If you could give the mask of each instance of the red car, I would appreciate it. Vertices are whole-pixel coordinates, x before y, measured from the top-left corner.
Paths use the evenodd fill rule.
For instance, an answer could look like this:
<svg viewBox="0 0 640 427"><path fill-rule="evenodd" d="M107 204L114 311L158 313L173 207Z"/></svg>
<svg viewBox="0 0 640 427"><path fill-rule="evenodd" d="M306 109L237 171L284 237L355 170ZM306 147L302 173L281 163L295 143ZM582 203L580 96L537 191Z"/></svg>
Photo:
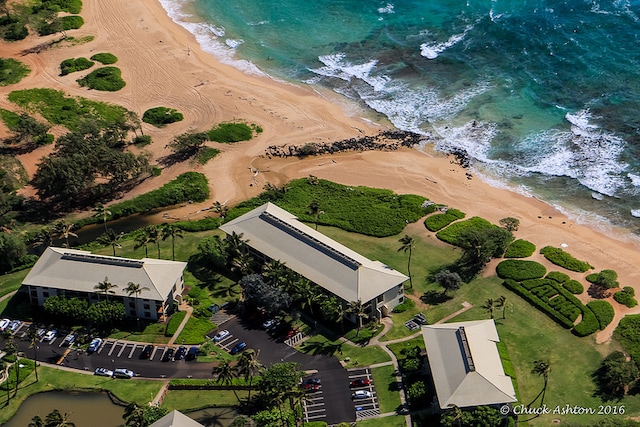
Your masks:
<svg viewBox="0 0 640 427"><path fill-rule="evenodd" d="M285 339L289 339L293 337L295 335L299 333L299 330L295 329L291 329L287 334Z"/></svg>
<svg viewBox="0 0 640 427"><path fill-rule="evenodd" d="M318 391L320 388L320 384L308 383L307 384L303 384L302 387L305 391L310 391L308 392L314 391Z"/></svg>
<svg viewBox="0 0 640 427"><path fill-rule="evenodd" d="M371 383L372 382L368 379L357 379L350 382L350 387L362 387L369 386Z"/></svg>

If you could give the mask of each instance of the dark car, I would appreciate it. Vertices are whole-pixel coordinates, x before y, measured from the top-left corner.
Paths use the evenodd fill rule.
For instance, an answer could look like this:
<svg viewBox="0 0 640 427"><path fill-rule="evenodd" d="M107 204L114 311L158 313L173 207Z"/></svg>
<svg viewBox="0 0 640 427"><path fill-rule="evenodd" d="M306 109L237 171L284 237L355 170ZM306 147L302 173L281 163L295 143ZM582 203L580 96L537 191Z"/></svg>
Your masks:
<svg viewBox="0 0 640 427"><path fill-rule="evenodd" d="M320 385L321 384L321 380L319 378L311 377L313 378L308 378L303 380L302 383L303 385L310 384Z"/></svg>
<svg viewBox="0 0 640 427"><path fill-rule="evenodd" d="M175 355L174 360L183 360L187 352L187 350L185 346L180 346L176 352Z"/></svg>
<svg viewBox="0 0 640 427"><path fill-rule="evenodd" d="M247 345L245 342L240 342L233 347L230 352L231 355L235 355L241 352L245 349L246 349Z"/></svg>
<svg viewBox="0 0 640 427"><path fill-rule="evenodd" d="M185 360L189 361L194 360L197 358L199 350L198 347L194 346L190 347L185 357Z"/></svg>
<svg viewBox="0 0 640 427"><path fill-rule="evenodd" d="M146 345L141 353L139 357L141 359L149 359L154 349L154 346L152 345Z"/></svg>
<svg viewBox="0 0 640 427"><path fill-rule="evenodd" d="M357 379L350 382L350 387L365 387L370 385L371 383L372 382L368 379Z"/></svg>
<svg viewBox="0 0 640 427"><path fill-rule="evenodd" d="M162 362L167 362L172 361L174 354L174 349L172 348L168 348L170 349L166 350L162 358Z"/></svg>

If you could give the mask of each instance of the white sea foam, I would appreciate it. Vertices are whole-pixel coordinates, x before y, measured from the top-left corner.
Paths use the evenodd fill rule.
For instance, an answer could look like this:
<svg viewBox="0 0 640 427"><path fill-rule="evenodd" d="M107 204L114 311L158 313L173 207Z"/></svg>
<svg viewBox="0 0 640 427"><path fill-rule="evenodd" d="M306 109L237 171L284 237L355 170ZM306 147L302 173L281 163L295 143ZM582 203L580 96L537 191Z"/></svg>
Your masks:
<svg viewBox="0 0 640 427"><path fill-rule="evenodd" d="M236 49L239 46L245 42L242 40L230 39L226 39L225 42L226 45L232 49Z"/></svg>
<svg viewBox="0 0 640 427"><path fill-rule="evenodd" d="M378 8L378 13L383 14L391 14L395 13L394 9L394 5L390 3L387 3L385 7Z"/></svg>
<svg viewBox="0 0 640 427"><path fill-rule="evenodd" d="M428 59L436 59L440 53L444 52L447 49L455 45L464 39L466 35L473 27L473 25L468 25L463 32L463 33L451 35L446 42L442 42L422 43L420 47L421 56L425 57Z"/></svg>
<svg viewBox="0 0 640 427"><path fill-rule="evenodd" d="M639 187L640 189L640 175L635 174L630 172L630 173L627 174L627 177L630 179L631 183L634 187Z"/></svg>
<svg viewBox="0 0 640 427"><path fill-rule="evenodd" d="M604 195L600 193L596 192L592 192L591 195L591 197L595 200L601 201L604 200Z"/></svg>
<svg viewBox="0 0 640 427"><path fill-rule="evenodd" d="M350 62L345 59L345 54L341 53L325 55L318 58L325 66L315 69L310 69L310 71L322 76L338 78L345 81L350 81L353 79L357 79L366 83L375 91L380 91L384 89L390 78L384 74L380 75L376 75L372 73L378 61L374 60L359 64L355 64Z"/></svg>
<svg viewBox="0 0 640 427"><path fill-rule="evenodd" d="M640 218L640 209L632 209L634 210L630 210L632 211L630 212L633 217Z"/></svg>

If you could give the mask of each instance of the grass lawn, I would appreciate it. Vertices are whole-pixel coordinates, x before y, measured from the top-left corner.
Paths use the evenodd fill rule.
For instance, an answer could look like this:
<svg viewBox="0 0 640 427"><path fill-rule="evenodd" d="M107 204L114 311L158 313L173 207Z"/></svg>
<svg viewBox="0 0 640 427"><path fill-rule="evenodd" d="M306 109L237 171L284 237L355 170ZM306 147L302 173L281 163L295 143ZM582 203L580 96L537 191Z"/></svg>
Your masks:
<svg viewBox="0 0 640 427"><path fill-rule="evenodd" d="M392 416L380 418L372 418L364 420L358 420L356 424L359 427L406 427L405 416L395 415L397 416Z"/></svg>
<svg viewBox="0 0 640 427"><path fill-rule="evenodd" d="M395 369L393 365L372 368L372 373L381 413L392 412L397 410L401 403L399 392L399 386L396 380Z"/></svg>
<svg viewBox="0 0 640 427"><path fill-rule="evenodd" d="M367 347L356 347L338 340L332 341L322 335L318 334L309 338L296 348L304 353L315 354L328 354L333 355L342 360L350 359L346 366L347 368L367 366L377 363L386 362L391 360L388 354L383 350L377 346Z"/></svg>
<svg viewBox="0 0 640 427"><path fill-rule="evenodd" d="M0 276L0 297L17 290L21 285L22 282L30 270L31 269L25 269L13 273L7 274Z"/></svg>
<svg viewBox="0 0 640 427"><path fill-rule="evenodd" d="M169 390L166 395L161 405L170 411L174 410L178 410L182 412L191 411L208 407L229 407L237 405L239 402L232 391L224 390ZM247 397L248 392L244 390L236 390L238 397L242 400Z"/></svg>
<svg viewBox="0 0 640 427"><path fill-rule="evenodd" d="M109 337L115 339L121 339L138 342L147 342L157 344L165 344L169 342L170 337L166 337L164 334L166 328L166 324L162 323L152 323L145 326L143 330L137 331L136 330L122 331L118 330L113 332Z"/></svg>
<svg viewBox="0 0 640 427"><path fill-rule="evenodd" d="M16 397L11 399L8 406L3 406L0 412L0 426L12 417L19 408L20 404L28 397L39 392L58 390L108 390L121 400L128 402L135 402L142 404L149 402L158 392L163 384L159 381L141 380L119 380L72 372L42 366L38 368L39 382L35 383L35 372L22 382Z"/></svg>
<svg viewBox="0 0 640 427"><path fill-rule="evenodd" d="M202 344L205 340L205 335L216 327L210 320L199 318L192 316L188 319L187 323L175 342L178 344L183 344L187 345L192 344Z"/></svg>

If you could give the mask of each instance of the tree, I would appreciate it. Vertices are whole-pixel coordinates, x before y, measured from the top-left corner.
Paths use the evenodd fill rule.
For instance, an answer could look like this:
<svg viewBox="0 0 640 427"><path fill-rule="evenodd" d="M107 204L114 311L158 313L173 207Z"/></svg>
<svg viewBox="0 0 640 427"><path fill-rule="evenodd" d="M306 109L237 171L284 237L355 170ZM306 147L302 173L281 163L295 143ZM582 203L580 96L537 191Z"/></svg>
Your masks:
<svg viewBox="0 0 640 427"><path fill-rule="evenodd" d="M434 275L434 281L444 288L444 295L449 291L454 291L460 288L463 282L459 274L446 269L438 272Z"/></svg>
<svg viewBox="0 0 640 427"><path fill-rule="evenodd" d="M247 252L243 252L232 258L231 263L231 269L236 271L242 276L248 275L252 273L254 264L254 260L252 256Z"/></svg>
<svg viewBox="0 0 640 427"><path fill-rule="evenodd" d="M144 247L145 253L145 257L148 257L148 246L150 243L154 243L156 242L152 241L150 233L147 232L146 228L136 235L135 240L134 249L138 249L142 247Z"/></svg>
<svg viewBox="0 0 640 427"><path fill-rule="evenodd" d="M98 241L103 244L112 246L113 254L114 258L116 255L116 248L121 248L120 241L124 235L124 232L116 233L113 229L109 228L107 232L98 238Z"/></svg>
<svg viewBox="0 0 640 427"><path fill-rule="evenodd" d="M604 400L622 399L637 382L639 371L635 361L619 351L614 351L603 359L599 368L594 372L593 377L597 385L597 394L601 396Z"/></svg>
<svg viewBox="0 0 640 427"><path fill-rule="evenodd" d="M506 297L502 295L502 296L499 297L496 302L496 308L501 308L502 310L502 319L506 319L506 314L505 316L506 308Z"/></svg>
<svg viewBox="0 0 640 427"><path fill-rule="evenodd" d="M31 422L28 425L28 427L45 427L45 426L44 422L40 416L36 415L32 418Z"/></svg>
<svg viewBox="0 0 640 427"><path fill-rule="evenodd" d="M159 228L155 225L149 225L144 228L144 232L147 236L148 243L156 244L157 248L157 257L159 260L161 256L160 251L160 243L161 237Z"/></svg>
<svg viewBox="0 0 640 427"><path fill-rule="evenodd" d="M135 299L136 313L136 319L138 316L137 317L138 310L138 301L137 303L138 298L144 289L148 291L151 290L147 287L141 287L141 285L133 282L128 282L127 287L123 289L124 293L125 291L130 298L133 294Z"/></svg>
<svg viewBox="0 0 640 427"><path fill-rule="evenodd" d="M272 365L263 371L259 386L261 394L265 400L277 404L280 415L280 419L284 424L287 413L282 410L282 403L288 398L293 396L293 391L297 389L297 386L300 382L303 374L300 370L301 364L293 362L286 362L282 363L277 363Z"/></svg>
<svg viewBox="0 0 640 427"><path fill-rule="evenodd" d="M246 303L265 310L270 313L277 313L291 306L291 298L289 294L280 288L264 282L263 277L258 274L252 274L243 277L239 282L243 294L243 298Z"/></svg>
<svg viewBox="0 0 640 427"><path fill-rule="evenodd" d="M110 210L104 205L102 203L98 203L93 209L94 215L92 215L96 218L98 218L102 219L106 233L108 232L106 224L107 220L112 214Z"/></svg>
<svg viewBox="0 0 640 427"><path fill-rule="evenodd" d="M247 241L243 240L243 233L238 234L233 231L232 233L227 235L224 240L226 246L227 254L227 259L230 260L243 253L247 252Z"/></svg>
<svg viewBox="0 0 640 427"><path fill-rule="evenodd" d="M369 317L367 312L367 308L363 305L361 299L349 302L347 312L357 317L358 323L358 328L357 332L356 337L359 337L359 333L363 326L363 320Z"/></svg>
<svg viewBox="0 0 640 427"><path fill-rule="evenodd" d="M324 299L321 304L322 312L323 316L328 320L335 322L339 322L341 326L341 329L344 333L344 317L349 313L342 301L334 296L329 297Z"/></svg>
<svg viewBox="0 0 640 427"><path fill-rule="evenodd" d="M318 224L320 215L324 214L324 210L323 212L320 208L319 200L315 199L308 205L308 213L314 216L315 220L315 227L316 231L318 228Z"/></svg>
<svg viewBox="0 0 640 427"><path fill-rule="evenodd" d="M147 427L147 424L145 423L144 408L136 403L132 401L125 409L123 414L123 418L125 421L125 427Z"/></svg>
<svg viewBox="0 0 640 427"><path fill-rule="evenodd" d="M34 118L25 113L21 113L14 128L15 136L15 141L18 143L22 143L40 145L44 145L53 141L53 136L46 136L51 126L40 122Z"/></svg>
<svg viewBox="0 0 640 427"><path fill-rule="evenodd" d="M99 301L98 303L92 304L87 308L85 316L87 322L100 327L111 325L124 319L126 315L125 307L122 303L113 301Z"/></svg>
<svg viewBox="0 0 640 427"><path fill-rule="evenodd" d="M166 147L170 149L179 160L186 159L197 154L208 140L208 135L203 132L201 133L185 133L175 136L172 141L168 143Z"/></svg>
<svg viewBox="0 0 640 427"><path fill-rule="evenodd" d="M513 240L513 236L508 230L493 226L491 227L472 227L464 230L458 235L457 244L463 251L463 255L456 263L460 272L461 276L467 282L477 275L492 258L502 256L508 245Z"/></svg>
<svg viewBox="0 0 640 427"><path fill-rule="evenodd" d="M313 317L313 305L321 301L323 297L323 294L319 292L316 286L312 284L309 280L303 278L297 282L296 289L296 294L300 301L303 309L308 308L312 317Z"/></svg>
<svg viewBox="0 0 640 427"><path fill-rule="evenodd" d="M497 301L491 298L490 298L486 300L485 300L484 304L481 307L487 311L490 315L491 319L495 318L493 312L497 305Z"/></svg>
<svg viewBox="0 0 640 427"><path fill-rule="evenodd" d="M71 223L70 224L63 221L59 221L54 227L54 231L57 236L57 238L61 239L65 239L65 247L70 249L69 237L73 237L78 238L77 234L72 232L73 228L75 228L75 224Z"/></svg>
<svg viewBox="0 0 640 427"><path fill-rule="evenodd" d="M262 265L262 275L267 282L268 283L278 287L284 287L286 278L289 270L284 263L279 260L271 260Z"/></svg>
<svg viewBox="0 0 640 427"><path fill-rule="evenodd" d="M410 288L412 288L412 277L410 268L411 264L412 250L415 244L415 239L408 235L406 235L399 240L401 246L398 250L398 252L403 251L401 252L408 253L408 260L407 267L410 285Z"/></svg>
<svg viewBox="0 0 640 427"><path fill-rule="evenodd" d="M98 293L101 293L105 295L107 302L109 293L114 294L116 292L111 290L118 287L118 286L114 284L110 283L108 277L105 277L105 279L103 282L99 282L98 285L94 286L94 289L98 290Z"/></svg>
<svg viewBox="0 0 640 427"><path fill-rule="evenodd" d="M75 427L75 424L69 420L70 413L61 414L58 409L55 409L45 417L45 427Z"/></svg>
<svg viewBox="0 0 640 427"><path fill-rule="evenodd" d="M244 377L245 381L249 382L249 390L247 399L250 400L253 379L256 373L260 372L264 367L258 358L261 350L256 351L252 350L248 350L242 353L238 361L237 370L238 368L238 374Z"/></svg>
<svg viewBox="0 0 640 427"><path fill-rule="evenodd" d="M235 370L232 368L229 361L221 361L220 364L212 369L212 374L216 376L216 382L229 386L232 384L236 374ZM239 403L240 400L235 389L232 389L233 392Z"/></svg>
<svg viewBox="0 0 640 427"><path fill-rule="evenodd" d="M511 233L512 233L518 230L520 223L521 222L517 219L512 217L507 217L499 220L500 225L505 229Z"/></svg>
<svg viewBox="0 0 640 427"><path fill-rule="evenodd" d="M22 239L17 235L5 232L0 232L0 273L11 271L15 267L21 264L21 260L27 253L26 245Z"/></svg>
<svg viewBox="0 0 640 427"><path fill-rule="evenodd" d="M531 406L540 396L541 398L540 406L543 405L547 387L549 374L551 370L550 363L544 360L540 359L534 361L534 366L531 373L543 377L544 381L543 387L541 391L532 401L528 406Z"/></svg>
<svg viewBox="0 0 640 427"><path fill-rule="evenodd" d="M37 343L39 339L37 335L37 330L34 328L28 328L27 331L27 335L29 342L29 348L33 348L34 352L34 368L36 380L37 383L39 381L38 374L37 348L38 349Z"/></svg>
<svg viewBox="0 0 640 427"><path fill-rule="evenodd" d="M174 225L170 224L165 224L161 229L161 233L163 241L171 237L172 253L172 260L176 261L175 260L175 238L184 238L183 233L181 229Z"/></svg>

